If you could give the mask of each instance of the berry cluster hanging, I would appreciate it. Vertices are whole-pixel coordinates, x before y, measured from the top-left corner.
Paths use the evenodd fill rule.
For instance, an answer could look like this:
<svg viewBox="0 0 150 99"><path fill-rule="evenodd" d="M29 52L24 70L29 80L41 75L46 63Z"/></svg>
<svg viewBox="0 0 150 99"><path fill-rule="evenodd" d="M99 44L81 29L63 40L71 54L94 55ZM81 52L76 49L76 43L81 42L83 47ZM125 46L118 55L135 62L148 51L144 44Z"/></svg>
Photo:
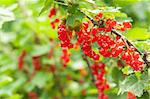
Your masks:
<svg viewBox="0 0 150 99"><path fill-rule="evenodd" d="M94 60L99 60L100 56L107 57L118 57L125 61L128 65L136 71L142 70L143 65L143 61L141 60L140 55L133 46L127 44L127 43L121 36L112 34L114 33L111 32L115 30L118 31L123 32L131 28L132 26L130 22L126 21L121 23L116 21L115 19L110 19L112 18L105 19L103 13L98 13L100 14L96 15L94 20L98 23L99 23L99 26L97 26L91 22L90 21L86 22L83 22L80 27L80 29L79 31L71 31L67 26L65 22L62 22L58 27L58 38L60 39L61 47L64 47L70 49L71 47L72 49L74 44L72 44L71 40L74 32L77 37L77 40L84 54ZM95 52L92 48L93 43L97 43L99 51L99 53Z"/></svg>
<svg viewBox="0 0 150 99"><path fill-rule="evenodd" d="M108 98L104 93L105 90L109 89L109 85L108 85L107 81L104 76L105 76L106 73L105 68L105 64L101 62L100 63L96 63L91 66L92 74L95 76L96 80L95 84L98 90L99 95L98 93L98 99L108 99Z"/></svg>

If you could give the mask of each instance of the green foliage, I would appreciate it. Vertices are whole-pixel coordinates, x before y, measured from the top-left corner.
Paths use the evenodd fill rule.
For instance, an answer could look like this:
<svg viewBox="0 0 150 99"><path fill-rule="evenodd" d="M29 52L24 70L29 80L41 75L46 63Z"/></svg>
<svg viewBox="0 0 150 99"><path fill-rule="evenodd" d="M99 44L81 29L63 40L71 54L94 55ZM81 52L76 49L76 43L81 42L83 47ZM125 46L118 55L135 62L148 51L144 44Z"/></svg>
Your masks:
<svg viewBox="0 0 150 99"><path fill-rule="evenodd" d="M118 5L121 6L126 6L132 4L134 4L140 1L141 0L113 0L113 3Z"/></svg>
<svg viewBox="0 0 150 99"><path fill-rule="evenodd" d="M125 79L120 85L119 95L120 93L123 94L125 92L131 91L132 92L137 96L140 97L143 95L143 92L145 88L148 84L149 80L150 80L147 73L143 73L143 75L142 73L140 77L139 77L133 74L132 74L125 78Z"/></svg>
<svg viewBox="0 0 150 99"><path fill-rule="evenodd" d="M83 18L84 18L84 14L77 10L77 11L68 16L66 22L67 25L73 28L80 25Z"/></svg>
<svg viewBox="0 0 150 99"><path fill-rule="evenodd" d="M123 79L123 75L121 71L116 67L115 66L112 70L112 74L111 74L113 79L115 83L118 83L122 81Z"/></svg>
<svg viewBox="0 0 150 99"><path fill-rule="evenodd" d="M31 82L33 86L38 86L36 87L42 88L47 84L49 80L52 80L52 75L45 72L38 72L34 77Z"/></svg>
<svg viewBox="0 0 150 99"><path fill-rule="evenodd" d="M106 18L114 18L120 22L124 20L132 20L133 25L133 29L129 30L128 32L123 34L125 37L132 41L141 52L150 51L150 33L148 29L150 26L149 0L82 0L1 0L0 3L0 99L27 99L29 98L28 94L31 92L36 92L39 98L40 99L54 98L56 99L57 97L61 99L63 96L67 99L97 99L97 90L94 85L91 81L91 76L85 62L82 58L82 54L80 49L76 50L70 50L71 54L72 53L70 62L68 63L68 67L64 69L62 65L62 60L60 60L62 53L58 43L58 39L57 30L53 30L50 26L50 22L51 22L57 17L62 19L66 16L66 24L72 29L78 29L82 21L86 20L85 15L81 12L84 12L91 17L93 17L100 11L104 12ZM150 70L144 70L144 71L135 73L130 67L126 66L122 68L118 68L116 63L117 59L110 59L101 57L100 61L106 62L107 68L107 72L106 77L109 83L111 88L105 92L110 99L126 99L127 93L128 91L132 91L137 96L137 99L148 99L150 92ZM26 50L27 54L25 61L23 70L18 70L18 58L20 54L23 50ZM32 62L32 56L41 56L40 59L42 69L39 71L35 71ZM54 7L57 9L57 15L52 17L49 21L47 16L50 8ZM53 58L48 58L48 54L52 47L53 49ZM56 67L56 72L52 73L49 68L53 65ZM87 90L85 95L82 94L82 90ZM82 68L84 72L80 70Z"/></svg>
<svg viewBox="0 0 150 99"><path fill-rule="evenodd" d="M2 76L1 78L0 76L1 81L0 82L0 87L4 86L12 82L14 80L10 77L8 76Z"/></svg>
<svg viewBox="0 0 150 99"><path fill-rule="evenodd" d="M2 28L2 26L4 23L5 22L11 21L15 20L15 17L13 12L7 8L0 7L0 12L1 10L0 15L0 28Z"/></svg>
<svg viewBox="0 0 150 99"><path fill-rule="evenodd" d="M53 2L53 0L45 0L44 6L40 12L39 15L43 13L45 11L50 8L50 7Z"/></svg>
<svg viewBox="0 0 150 99"><path fill-rule="evenodd" d="M136 27L128 31L128 33L124 35L127 37L131 40L133 41L140 40L146 40L150 38L150 32L148 32L148 30L144 28L140 28Z"/></svg>

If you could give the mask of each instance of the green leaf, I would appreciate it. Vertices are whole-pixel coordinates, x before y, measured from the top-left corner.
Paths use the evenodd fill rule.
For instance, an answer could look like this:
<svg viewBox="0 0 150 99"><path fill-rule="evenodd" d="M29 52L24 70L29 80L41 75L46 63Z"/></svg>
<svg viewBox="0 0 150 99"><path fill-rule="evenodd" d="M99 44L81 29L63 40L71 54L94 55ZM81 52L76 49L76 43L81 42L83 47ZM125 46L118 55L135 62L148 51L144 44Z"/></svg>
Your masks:
<svg viewBox="0 0 150 99"><path fill-rule="evenodd" d="M20 77L19 75L19 79L18 77L17 80L12 83L8 84L8 85L1 88L0 91L0 96L12 96L12 94L21 89L22 89L22 87L26 81L27 80L24 75L23 75L19 73Z"/></svg>
<svg viewBox="0 0 150 99"><path fill-rule="evenodd" d="M15 94L13 95L6 99L22 99L22 96L18 94Z"/></svg>
<svg viewBox="0 0 150 99"><path fill-rule="evenodd" d="M5 44L10 42L14 40L16 38L16 34L14 33L9 32L11 33L7 33L0 31L0 42L5 43Z"/></svg>
<svg viewBox="0 0 150 99"><path fill-rule="evenodd" d="M11 77L7 76L0 76L0 87L2 87L12 82L13 80Z"/></svg>
<svg viewBox="0 0 150 99"><path fill-rule="evenodd" d="M130 4L134 4L140 1L141 0L113 0L113 4L121 6L126 6Z"/></svg>
<svg viewBox="0 0 150 99"><path fill-rule="evenodd" d="M123 76L121 71L116 67L115 66L112 70L112 73L111 74L114 81L114 82L119 83L119 81L123 80Z"/></svg>
<svg viewBox="0 0 150 99"><path fill-rule="evenodd" d="M36 86L29 82L27 83L26 83L24 88L26 92L31 92L35 87Z"/></svg>
<svg viewBox="0 0 150 99"><path fill-rule="evenodd" d="M16 2L16 0L6 0L8 1L4 0L1 0L0 3L0 5L10 5Z"/></svg>
<svg viewBox="0 0 150 99"><path fill-rule="evenodd" d="M88 89L87 92L89 94L97 94L98 93L97 89L93 88L95 89Z"/></svg>
<svg viewBox="0 0 150 99"><path fill-rule="evenodd" d="M86 98L84 99L97 99L97 96L86 96Z"/></svg>
<svg viewBox="0 0 150 99"><path fill-rule="evenodd" d="M132 70L129 66L125 66L122 70L123 74L124 74L128 75L134 72L133 69Z"/></svg>
<svg viewBox="0 0 150 99"><path fill-rule="evenodd" d="M6 22L15 20L15 18L14 13L6 8L0 7L0 29L1 29L3 24Z"/></svg>
<svg viewBox="0 0 150 99"><path fill-rule="evenodd" d="M93 0L81 0L81 3L83 1L91 4L95 4L95 1Z"/></svg>
<svg viewBox="0 0 150 99"><path fill-rule="evenodd" d="M46 45L39 45L41 46L38 45L34 46L34 49L32 53L33 56L38 56L46 54L49 50L50 49L50 45L48 44Z"/></svg>
<svg viewBox="0 0 150 99"><path fill-rule="evenodd" d="M121 18L125 18L123 19L127 18L127 15L124 13L117 11L105 11L104 13L105 17L110 18L116 17L117 19Z"/></svg>
<svg viewBox="0 0 150 99"><path fill-rule="evenodd" d="M144 41L138 41L134 42L134 46L135 44L140 50L144 51L147 50L145 51L150 51L150 41L148 40Z"/></svg>
<svg viewBox="0 0 150 99"><path fill-rule="evenodd" d="M140 28L136 27L132 29L128 31L129 32L124 35L129 39L133 41L138 40L145 40L150 38L150 32L148 32L148 30L144 28Z"/></svg>
<svg viewBox="0 0 150 99"><path fill-rule="evenodd" d="M120 89L118 93L119 95L120 93L123 94L125 92L131 91L133 93L137 96L139 97L142 96L143 92L145 88L148 83L147 84L148 80L148 76L147 73L143 73L140 78L139 80L135 74L133 74L128 76L120 85Z"/></svg>
<svg viewBox="0 0 150 99"><path fill-rule="evenodd" d="M15 92L21 89L22 89L21 85L22 87L27 80L26 76L24 74L20 74L19 78L14 82L12 83L8 86L6 86L11 88L9 89L13 91L11 92ZM19 74L18 73L18 75L19 75Z"/></svg>
<svg viewBox="0 0 150 99"><path fill-rule="evenodd" d="M113 87L115 88L111 88L107 90L105 90L106 95L107 94L117 94L119 89L120 88Z"/></svg>
<svg viewBox="0 0 150 99"><path fill-rule="evenodd" d="M137 97L137 99L149 99L150 95L148 92L145 92L141 97Z"/></svg>
<svg viewBox="0 0 150 99"><path fill-rule="evenodd" d="M74 5L69 5L68 8L68 13L73 14L77 12L78 10L77 11L78 7L78 4L72 4Z"/></svg>
<svg viewBox="0 0 150 99"><path fill-rule="evenodd" d="M77 11L74 13L68 16L66 22L67 25L73 28L76 27L77 27L81 24L83 17L84 19L84 14L78 10L79 11Z"/></svg>
<svg viewBox="0 0 150 99"><path fill-rule="evenodd" d="M78 10L74 15L76 21L82 21L83 17L84 19L84 14Z"/></svg>
<svg viewBox="0 0 150 99"><path fill-rule="evenodd" d="M128 18L126 13L120 12L119 8L120 10L120 7L115 8L113 7L105 7L103 8L98 9L94 10L96 9L92 10L88 10L88 11L90 14L90 15L94 17L94 16L100 12L103 12L104 13L104 17L107 18L116 18L117 21L130 20L132 19ZM87 11L86 9L83 11Z"/></svg>
<svg viewBox="0 0 150 99"><path fill-rule="evenodd" d="M39 87L40 88L44 87L49 79L50 81L52 77L53 76L45 72L39 71L41 72L38 72L32 80L31 83L34 85Z"/></svg>
<svg viewBox="0 0 150 99"><path fill-rule="evenodd" d="M127 95L127 94L120 95L114 94L107 94L108 98L109 99L126 99Z"/></svg>
<svg viewBox="0 0 150 99"><path fill-rule="evenodd" d="M74 27L75 23L75 19L74 15L69 15L67 18L66 22L67 26Z"/></svg>
<svg viewBox="0 0 150 99"><path fill-rule="evenodd" d="M39 14L40 15L45 11L49 9L49 8L53 2L53 0L45 0L44 6L41 10Z"/></svg>

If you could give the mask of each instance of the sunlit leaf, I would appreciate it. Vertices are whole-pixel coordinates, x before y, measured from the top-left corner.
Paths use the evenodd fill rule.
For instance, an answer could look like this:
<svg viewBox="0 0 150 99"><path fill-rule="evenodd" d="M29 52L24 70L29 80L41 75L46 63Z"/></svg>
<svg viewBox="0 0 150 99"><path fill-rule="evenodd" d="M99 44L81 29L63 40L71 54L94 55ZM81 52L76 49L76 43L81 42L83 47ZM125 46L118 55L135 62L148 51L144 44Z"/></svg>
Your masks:
<svg viewBox="0 0 150 99"><path fill-rule="evenodd" d="M15 20L15 17L13 12L5 8L1 7L0 8L0 28L2 28L2 25L6 22Z"/></svg>
<svg viewBox="0 0 150 99"><path fill-rule="evenodd" d="M0 76L0 87L2 87L8 84L14 80L10 77L8 76Z"/></svg>
<svg viewBox="0 0 150 99"><path fill-rule="evenodd" d="M39 14L40 15L45 11L49 9L49 8L53 2L53 0L45 0L44 6L41 10Z"/></svg>
<svg viewBox="0 0 150 99"><path fill-rule="evenodd" d="M140 28L136 27L128 31L125 35L128 39L133 41L138 40L145 40L150 38L150 32L148 32L148 30L144 28Z"/></svg>
<svg viewBox="0 0 150 99"><path fill-rule="evenodd" d="M129 77L125 77L127 78L120 84L120 89L118 94L122 93L123 95L124 92L128 92L129 91L133 93L137 96L139 97L142 96L144 90L146 85L148 84L148 77L147 73L143 73L141 77L139 78L141 79L137 78L137 76L133 74L128 76Z"/></svg>

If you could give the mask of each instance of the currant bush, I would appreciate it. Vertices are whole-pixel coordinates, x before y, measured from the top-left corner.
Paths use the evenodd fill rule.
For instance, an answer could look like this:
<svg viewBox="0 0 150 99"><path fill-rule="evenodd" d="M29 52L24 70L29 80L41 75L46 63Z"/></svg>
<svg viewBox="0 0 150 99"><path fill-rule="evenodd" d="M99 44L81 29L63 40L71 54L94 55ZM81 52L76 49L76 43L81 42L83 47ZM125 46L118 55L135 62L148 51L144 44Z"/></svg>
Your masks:
<svg viewBox="0 0 150 99"><path fill-rule="evenodd" d="M150 91L149 92L150 82L150 47L149 45L150 31L148 31L150 22L149 18L150 14L149 8L150 0L1 0L0 5L0 99L75 99L145 99L149 99Z"/></svg>
<svg viewBox="0 0 150 99"><path fill-rule="evenodd" d="M103 21L102 27L95 26L92 22L83 22L80 27L80 30L78 31L73 31L69 30L69 27L67 27L65 22L60 24L58 27L58 38L60 39L61 43L61 47L73 48L74 44L71 43L72 36L74 32L77 37L77 41L79 44L84 54L94 60L99 60L101 55L104 57L115 57L113 58L119 57L123 60L129 65L136 71L142 70L143 65L143 61L141 60L140 55L138 52L137 53L133 47L134 46L129 46L125 43L127 42L123 40L121 36L115 35L115 40L112 36L112 31L115 30L124 31L131 28L132 27L131 23L126 21L121 23L116 21L115 19L109 19L111 18L106 19L102 16L105 15L101 12L95 16L95 21L100 22L98 21ZM95 52L92 48L93 43L97 43L99 47L99 53Z"/></svg>
<svg viewBox="0 0 150 99"><path fill-rule="evenodd" d="M98 23L96 25L92 22L93 20L89 20L86 22L82 22L82 23L79 28L79 30L75 30L69 29L71 28L66 25L66 21L62 20L58 27L58 38L59 38L62 49L63 54L62 54L61 58L63 61L64 66L66 66L69 61L70 55L70 54L67 49L75 48L77 48L73 46L80 46L82 51L84 55L92 59L96 62L95 64L91 66L92 73L96 79L96 80L95 84L98 90L99 96L98 94L98 99L108 99L108 97L103 92L109 88L107 81L104 77L106 73L105 68L105 64L101 62L97 64L97 60L98 62L102 56L106 58L119 58L119 61L117 62L118 66L123 67L123 61L136 71L140 71L143 69L143 65L144 63L141 58L139 52L137 52L133 45L129 45L127 41L125 40L121 34L116 34L117 32L115 31L118 31L122 33L132 27L131 23L127 21L122 22L118 22L114 19L110 18L105 18L103 13L101 12L94 17L94 21ZM92 46L95 42L98 46L99 53L98 51L97 53L92 47ZM74 45L72 42L73 35L75 35L77 40L77 41ZM59 21L54 20L58 23ZM52 27L53 29L53 25L51 23Z"/></svg>

